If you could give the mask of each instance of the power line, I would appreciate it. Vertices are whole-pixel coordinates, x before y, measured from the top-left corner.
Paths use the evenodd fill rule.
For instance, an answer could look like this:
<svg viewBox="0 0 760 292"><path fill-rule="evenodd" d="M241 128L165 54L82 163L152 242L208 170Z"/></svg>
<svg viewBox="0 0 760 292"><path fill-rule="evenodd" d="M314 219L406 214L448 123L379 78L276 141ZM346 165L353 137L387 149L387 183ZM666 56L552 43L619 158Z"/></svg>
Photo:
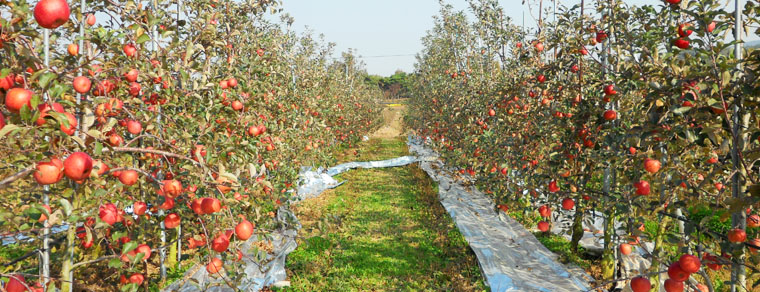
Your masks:
<svg viewBox="0 0 760 292"><path fill-rule="evenodd" d="M412 56L416 56L416 54L399 54L397 55L384 55L366 56L357 56L357 58L377 58L394 57L399 57Z"/></svg>

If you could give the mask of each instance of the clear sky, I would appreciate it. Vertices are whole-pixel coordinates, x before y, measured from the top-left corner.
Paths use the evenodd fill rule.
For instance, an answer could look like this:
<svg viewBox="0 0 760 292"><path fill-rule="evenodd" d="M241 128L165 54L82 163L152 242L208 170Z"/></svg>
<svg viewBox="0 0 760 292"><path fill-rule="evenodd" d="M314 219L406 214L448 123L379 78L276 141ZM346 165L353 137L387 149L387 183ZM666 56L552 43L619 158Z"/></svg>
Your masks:
<svg viewBox="0 0 760 292"><path fill-rule="evenodd" d="M438 13L439 7L438 0L283 0L284 11L296 18L292 28L303 32L307 26L316 34L324 34L326 41L337 43L336 52L342 52L350 48L355 49L362 58L369 73L387 76L399 69L408 72L412 71L415 60L414 55L422 49L420 40L433 25L432 17ZM525 26L535 27L535 22L527 5L522 5L523 0L499 0L507 15L511 17L514 23L521 24L525 14ZM468 3L463 0L444 0L459 10L468 10ZM661 4L663 0L626 0L630 5ZM581 2L580 0L556 0L560 5L571 6ZM552 6L552 0L544 0L544 5ZM533 6L532 11L535 16L538 8ZM373 56L401 55L389 57L373 57ZM531 0L525 2L538 2Z"/></svg>

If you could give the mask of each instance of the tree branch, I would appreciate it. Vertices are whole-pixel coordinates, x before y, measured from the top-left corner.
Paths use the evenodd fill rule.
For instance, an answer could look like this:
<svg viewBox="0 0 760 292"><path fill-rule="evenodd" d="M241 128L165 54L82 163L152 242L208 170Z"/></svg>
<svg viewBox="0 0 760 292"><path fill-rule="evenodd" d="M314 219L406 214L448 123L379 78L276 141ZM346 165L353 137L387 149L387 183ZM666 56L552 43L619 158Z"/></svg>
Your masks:
<svg viewBox="0 0 760 292"><path fill-rule="evenodd" d="M147 149L131 147L113 147L112 149L116 152L131 152L148 153L161 155L183 159L191 162L196 165L200 165L199 162L189 157L182 155L170 152L158 150L151 149Z"/></svg>
<svg viewBox="0 0 760 292"><path fill-rule="evenodd" d="M28 175L33 171L35 166L31 165L20 171L12 175L1 180L0 181L0 187L2 187L24 177Z"/></svg>

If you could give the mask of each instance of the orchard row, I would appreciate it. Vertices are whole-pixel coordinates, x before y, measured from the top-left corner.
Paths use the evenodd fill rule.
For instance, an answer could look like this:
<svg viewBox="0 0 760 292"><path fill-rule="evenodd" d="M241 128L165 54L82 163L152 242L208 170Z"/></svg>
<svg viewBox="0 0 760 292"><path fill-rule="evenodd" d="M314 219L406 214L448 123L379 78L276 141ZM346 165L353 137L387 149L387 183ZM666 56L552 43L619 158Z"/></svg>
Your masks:
<svg viewBox="0 0 760 292"><path fill-rule="evenodd" d="M378 125L376 90L356 81L361 73L354 57L345 53L340 61L331 59L332 47L291 31L292 19L279 11L276 1L258 0L237 2L209 0L75 3L62 0L42 0L32 5L24 0L0 1L0 187L0 230L5 246L0 246L3 256L16 249L40 256L5 258L0 276L9 292L58 288L67 292L74 286L110 290L144 290L164 284L166 274L155 272L161 268L177 269L197 262L207 266L207 271L234 287L240 279L242 256L259 260L261 254L243 255L237 247L247 240L259 240L260 253L268 252L266 236L283 225L276 218L276 212L287 209L302 166L320 166L333 163L332 153L351 146ZM168 252L159 259L158 251ZM279 14L280 22L270 20Z"/></svg>
<svg viewBox="0 0 760 292"><path fill-rule="evenodd" d="M419 56L410 122L421 136L428 137L450 165L477 179L478 187L492 195L501 210L513 214L542 216L536 227L546 233L552 226L552 209L573 214L567 234L576 253L592 211L602 213L607 218L602 231L603 247L600 279L591 285L606 288L630 285L633 291L719 291L749 291L757 284L760 258L754 251L760 244L758 207L760 142L758 51L741 48L744 28L757 27L760 9L752 0L739 7L740 25L736 25L736 14L720 0L668 0L656 5L634 6L618 0L586 0L570 7L558 5L555 15L534 9L551 5L546 1L526 1L539 15L537 29L527 29L513 24L496 1L469 1L474 21L468 21L466 14L444 4L433 28L423 40L425 48ZM650 268L626 267L622 262L636 244L652 263Z"/></svg>

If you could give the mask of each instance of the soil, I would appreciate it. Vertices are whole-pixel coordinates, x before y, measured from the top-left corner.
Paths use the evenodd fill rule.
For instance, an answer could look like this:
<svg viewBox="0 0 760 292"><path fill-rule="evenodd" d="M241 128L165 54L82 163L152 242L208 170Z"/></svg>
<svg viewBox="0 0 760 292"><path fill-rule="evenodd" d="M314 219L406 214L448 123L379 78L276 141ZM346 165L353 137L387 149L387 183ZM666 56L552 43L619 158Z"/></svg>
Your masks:
<svg viewBox="0 0 760 292"><path fill-rule="evenodd" d="M406 107L405 105L397 105L393 104L395 105L390 105L385 108L382 113L384 121L384 125L371 135L371 138L391 138L400 136L405 134L403 123L403 118Z"/></svg>

